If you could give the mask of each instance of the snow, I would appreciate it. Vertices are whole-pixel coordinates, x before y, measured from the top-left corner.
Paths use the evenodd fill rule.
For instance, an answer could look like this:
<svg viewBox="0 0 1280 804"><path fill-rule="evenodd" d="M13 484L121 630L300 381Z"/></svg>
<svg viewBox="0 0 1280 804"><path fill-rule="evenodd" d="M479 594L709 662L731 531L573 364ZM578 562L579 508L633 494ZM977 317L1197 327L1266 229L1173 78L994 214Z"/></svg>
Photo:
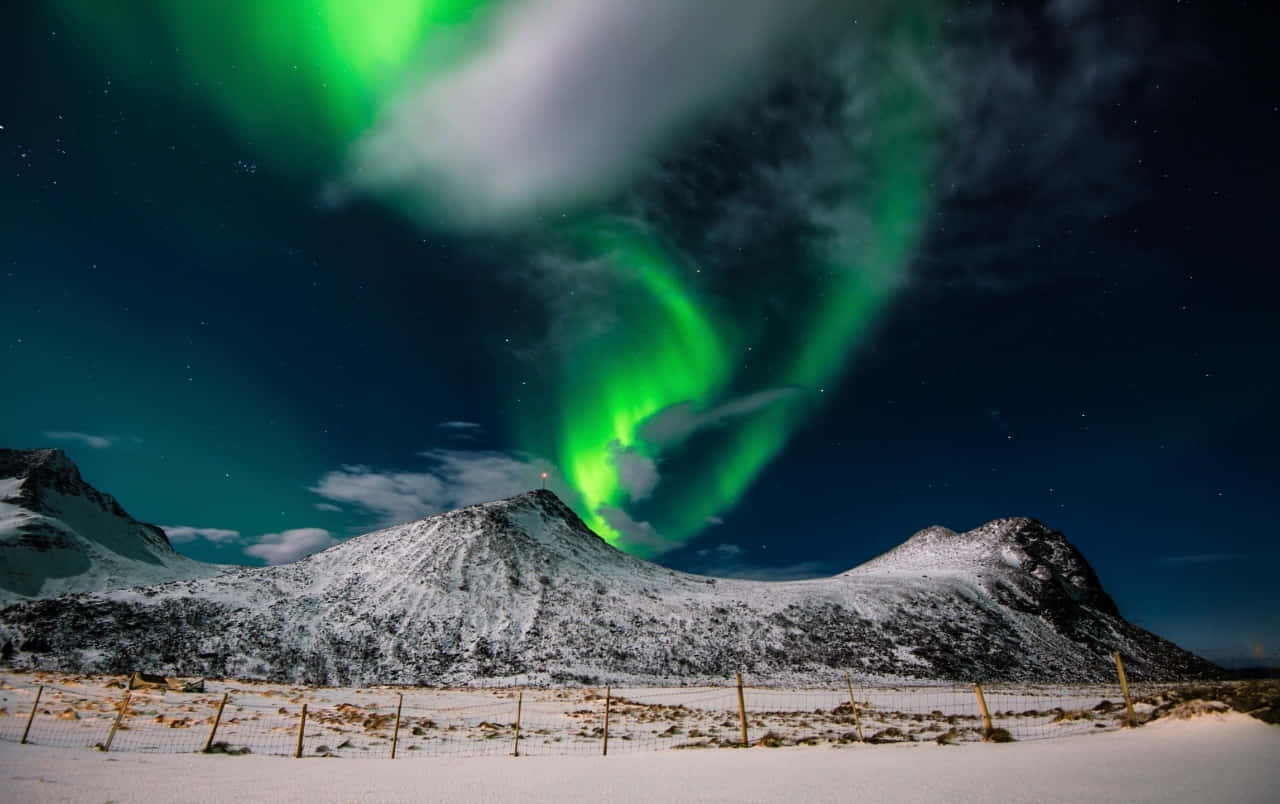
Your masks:
<svg viewBox="0 0 1280 804"><path fill-rule="evenodd" d="M131 519L114 500L83 481L73 463L60 452L49 450L26 451L0 450L0 471L12 473L0 478L0 544L6 559L0 570L0 605L25 598L38 598L214 576L226 567L199 562L175 552L156 528Z"/></svg>
<svg viewBox="0 0 1280 804"><path fill-rule="evenodd" d="M14 477L2 477L0 480L0 501L7 501L16 495L22 484L21 479Z"/></svg>
<svg viewBox="0 0 1280 804"><path fill-rule="evenodd" d="M487 688L320 687L209 679L199 693L135 689L114 738L113 752L191 753L213 738L226 754L293 755L304 703L308 708L303 753L348 758L388 757L397 737L400 756L431 757L501 754L511 749L518 712L522 755L600 754L606 703L610 700L610 755L678 749L740 748L741 743L737 691L733 684L713 687L614 687L608 695L601 687L518 688L507 683ZM822 688L794 689L747 685L743 690L751 745L847 746L857 743L953 743L981 741L984 725L972 687L951 685L867 686L841 683ZM46 746L94 746L107 740L123 699L126 677L12 672L0 674L0 740L17 740L23 732L40 686L40 706L30 725L29 742ZM1018 741L1055 740L1081 734L1102 734L1124 728L1126 718L1114 685L988 685L984 690L993 726ZM1219 700L1200 701L1204 686L1142 688L1135 705L1140 722L1227 706ZM1225 686L1214 694L1227 697L1241 691ZM393 726L396 711L401 713L401 729ZM849 706L851 692L857 701L857 713Z"/></svg>
<svg viewBox="0 0 1280 804"><path fill-rule="evenodd" d="M173 674L270 678L337 684L459 684L485 678L527 676L560 683L719 684L740 670L755 682L801 685L842 678L847 669L867 679L897 677L1096 682L1115 678L1109 652L1122 650L1131 678L1169 680L1212 673L1212 667L1121 619L1082 557L1058 533L1026 519L999 520L964 534L932 527L871 562L832 578L776 583L701 577L674 571L619 552L592 533L551 492L531 492L371 533L286 566L231 570L215 577L13 607L0 618L0 642L40 645L39 653L18 652L16 665L119 673L139 666Z"/></svg>
<svg viewBox="0 0 1280 804"><path fill-rule="evenodd" d="M1235 713L1159 722L1137 729L1046 741L945 746L918 744L681 751L614 756L484 757L469 758L300 760L260 756L142 755L0 743L0 771L6 800L27 802L84 801L185 802L251 800L326 802L520 801L565 804L580 802L858 801L864 803L1151 801L1273 802L1280 775L1280 729Z"/></svg>

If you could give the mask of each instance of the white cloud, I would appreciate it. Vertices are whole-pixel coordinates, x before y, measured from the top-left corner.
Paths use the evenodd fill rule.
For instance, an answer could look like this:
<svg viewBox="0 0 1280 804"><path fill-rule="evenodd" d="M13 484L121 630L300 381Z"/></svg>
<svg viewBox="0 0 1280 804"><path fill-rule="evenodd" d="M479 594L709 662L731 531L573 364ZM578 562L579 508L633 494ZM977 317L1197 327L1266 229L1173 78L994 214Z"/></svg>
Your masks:
<svg viewBox="0 0 1280 804"><path fill-rule="evenodd" d="M819 11L843 6L830 0L699 0L522 0L508 4L497 18L487 42L449 71L433 76L397 99L388 115L356 146L350 183L358 188L390 190L416 199L435 216L469 227L517 223L542 211L609 197L650 164L652 158L686 129L761 86L779 53L828 21Z"/></svg>
<svg viewBox="0 0 1280 804"><path fill-rule="evenodd" d="M98 435L69 431L45 431L44 436L49 439L76 442L93 449L105 449L113 446L121 441L119 437L112 435Z"/></svg>
<svg viewBox="0 0 1280 804"><path fill-rule="evenodd" d="M245 548L244 553L250 556L260 558L272 565L288 564L306 556L338 544L338 540L326 530L318 528L301 528L266 534L260 537L257 543Z"/></svg>
<svg viewBox="0 0 1280 804"><path fill-rule="evenodd" d="M609 445L610 459L616 468L619 484L629 495L632 501L640 501L650 496L660 480L656 461L632 449L622 449L619 442L615 440Z"/></svg>
<svg viewBox="0 0 1280 804"><path fill-rule="evenodd" d="M438 426L443 429L458 431L474 431L483 430L482 425L472 422L457 420L441 422Z"/></svg>
<svg viewBox="0 0 1280 804"><path fill-rule="evenodd" d="M682 546L680 542L664 537L648 522L638 522L622 509L602 504L596 511L619 534L623 549L631 550L639 548L651 555L660 555Z"/></svg>
<svg viewBox="0 0 1280 804"><path fill-rule="evenodd" d="M227 544L240 542L240 531L216 528L203 528L187 526L161 526L171 543L188 543L201 540L216 544Z"/></svg>
<svg viewBox="0 0 1280 804"><path fill-rule="evenodd" d="M374 513L381 524L394 524L413 520L439 510L435 505L443 493L443 483L432 474L384 471L361 465L347 465L325 474L311 491L329 500L356 506Z"/></svg>
<svg viewBox="0 0 1280 804"><path fill-rule="evenodd" d="M326 502L314 503L315 510L330 512L341 512L344 510L339 506Z"/></svg>
<svg viewBox="0 0 1280 804"><path fill-rule="evenodd" d="M448 433L455 439L462 441L476 441L484 434L484 427L478 423L458 420L439 422L438 427Z"/></svg>
<svg viewBox="0 0 1280 804"><path fill-rule="evenodd" d="M571 493L559 480L549 463L529 456L490 451L432 450L419 454L431 464L426 472L408 472L379 469L362 465L347 465L326 474L310 490L329 501L357 506L373 515L379 525L397 524L468 505L512 496L540 487L542 471L549 473L547 485L563 498L569 498Z"/></svg>
<svg viewBox="0 0 1280 804"><path fill-rule="evenodd" d="M721 555L740 555L743 551L739 546L730 544L721 544L713 548L706 548L698 550L695 554L700 558L705 558L714 554Z"/></svg>
<svg viewBox="0 0 1280 804"><path fill-rule="evenodd" d="M789 387L762 390L729 401L708 410L698 411L691 402L682 402L669 406L646 420L641 426L638 433L641 438L654 445L667 445L680 442L700 429L721 425L733 419L751 414L798 395L802 389Z"/></svg>

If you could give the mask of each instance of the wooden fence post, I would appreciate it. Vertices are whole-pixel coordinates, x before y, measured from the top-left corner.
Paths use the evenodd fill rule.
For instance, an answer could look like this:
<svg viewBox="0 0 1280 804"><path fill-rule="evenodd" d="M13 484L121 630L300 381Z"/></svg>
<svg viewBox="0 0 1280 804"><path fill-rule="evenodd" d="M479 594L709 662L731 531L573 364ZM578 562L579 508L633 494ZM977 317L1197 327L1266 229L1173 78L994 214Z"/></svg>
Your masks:
<svg viewBox="0 0 1280 804"><path fill-rule="evenodd" d="M129 704L131 696L131 692L127 690L119 710L108 735L102 747L103 752L109 751L111 744L124 716Z"/></svg>
<svg viewBox="0 0 1280 804"><path fill-rule="evenodd" d="M736 676L737 698L739 707L740 723L740 738L742 747L749 747L747 720L745 706L742 677L740 671Z"/></svg>
<svg viewBox="0 0 1280 804"><path fill-rule="evenodd" d="M863 734L860 722L860 716L858 706L854 697L852 688L850 675L846 671L846 679L849 697L855 722L857 738L859 743L864 742L863 738Z"/></svg>
<svg viewBox="0 0 1280 804"><path fill-rule="evenodd" d="M984 727L984 740L990 739L993 730L993 726L982 689L979 683L975 683L974 688L982 718Z"/></svg>
<svg viewBox="0 0 1280 804"><path fill-rule="evenodd" d="M608 748L609 723L611 704L611 688L607 685L603 726L603 743L602 756L607 756Z"/></svg>
<svg viewBox="0 0 1280 804"><path fill-rule="evenodd" d="M29 732L36 712L39 704L43 689L43 685L39 685L38 689L21 738L20 744L26 744Z"/></svg>
<svg viewBox="0 0 1280 804"><path fill-rule="evenodd" d="M298 758L302 757L304 738L304 733L307 715L307 704L303 703L301 711L300 721L294 758Z"/></svg>
<svg viewBox="0 0 1280 804"><path fill-rule="evenodd" d="M522 690L518 692L514 739L513 756L519 757L519 746L520 726L522 706Z"/></svg>
<svg viewBox="0 0 1280 804"><path fill-rule="evenodd" d="M209 753L212 747L217 729L227 700L228 694L224 692L217 708L212 726L210 732L203 750L204 753Z"/></svg>
<svg viewBox="0 0 1280 804"><path fill-rule="evenodd" d="M398 733L400 725L401 715L403 700L403 695L401 692L399 695L391 747L391 759L395 759L396 755L398 739Z"/></svg>
<svg viewBox="0 0 1280 804"><path fill-rule="evenodd" d="M1119 651L1113 651L1113 657L1118 675L1121 688L1125 700L1126 710L1126 721L1128 727L1136 727L1136 715L1134 710L1123 664Z"/></svg>

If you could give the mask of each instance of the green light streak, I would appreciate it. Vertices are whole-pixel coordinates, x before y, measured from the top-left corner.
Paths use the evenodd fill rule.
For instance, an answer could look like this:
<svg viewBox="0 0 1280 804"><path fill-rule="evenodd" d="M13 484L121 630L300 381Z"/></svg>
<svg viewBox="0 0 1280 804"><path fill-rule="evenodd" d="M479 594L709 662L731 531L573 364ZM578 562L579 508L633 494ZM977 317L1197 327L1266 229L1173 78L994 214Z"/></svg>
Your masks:
<svg viewBox="0 0 1280 804"><path fill-rule="evenodd" d="M616 273L622 289L617 298L619 325L583 341L565 363L558 451L568 479L582 497L588 524L608 540L618 544L622 537L600 514L601 507L625 505L628 496L620 484L614 456L616 450L639 447L643 455L648 450L638 441L637 430L644 421L673 404L688 401L705 406L730 376L722 325L714 321L703 305L680 281L677 262L647 233L625 222L605 220L583 226L571 234L577 246L606 262Z"/></svg>
<svg viewBox="0 0 1280 804"><path fill-rule="evenodd" d="M734 506L822 400L820 393L837 382L852 351L874 325L907 268L930 203L929 183L933 152L929 99L910 73L910 64L897 64L883 71L867 154L866 186L848 189L863 202L854 206L871 217L872 236L820 261L830 278L809 314L810 325L770 385L774 387L798 387L810 392L792 401L775 404L729 425L713 451L699 456L698 470L683 478L679 488L660 491L663 537L683 542L705 528L708 520ZM700 314L700 300L683 285L671 262L641 240L614 232L586 245L635 278L650 303L620 309L619 342L596 344L600 351L585 361L580 353L568 355L559 457L571 483L582 494L587 522L608 540L642 556L656 552L650 545L628 543L599 513L600 507L626 505L609 446L612 441L656 458L656 451L636 438L645 419L680 401L705 409L717 403L733 379L731 324ZM922 13L890 34L900 39L884 48L923 52L934 35L928 16Z"/></svg>
<svg viewBox="0 0 1280 804"><path fill-rule="evenodd" d="M885 59L864 77L878 88L871 132L849 132L850 146L865 154L866 175L846 194L871 223L869 236L838 253L813 258L829 278L807 315L807 326L768 377L745 389L736 369L746 327L692 289L688 269L655 234L616 219L597 217L571 229L566 238L584 257L608 264L616 277L615 323L583 335L562 358L551 416L517 423L527 442L549 448L582 501L580 511L590 526L610 541L644 555L653 548L630 543L606 521L605 509L634 507L619 478L615 452L626 449L655 460L665 456L639 436L646 421L677 403L706 411L740 393L792 386L806 392L721 426L714 451L702 454L678 488L658 488L663 536L685 541L738 502L821 401L820 390L836 384L850 354L873 326L907 267L929 205L931 141L927 99L910 62L894 62L893 53L930 53L936 37L931 3L921 0L900 11L876 38ZM151 93L158 101L198 99L256 148L301 171L330 175L352 143L372 125L383 107L406 83L447 68L483 42L489 17L502 0L226 0L216 4L163 0L104 3L99 0L46 0L79 40L95 44L122 73L120 82Z"/></svg>
<svg viewBox="0 0 1280 804"><path fill-rule="evenodd" d="M229 122L243 138L297 169L313 169L340 160L347 145L372 124L380 108L410 75L458 54L461 41L480 32L477 23L492 0L226 0L216 3L151 0L106 4L96 0L50 0L54 12L71 27L77 37L101 48L111 64L125 68L127 75L120 83L140 83L151 94L171 94L185 101L195 95Z"/></svg>

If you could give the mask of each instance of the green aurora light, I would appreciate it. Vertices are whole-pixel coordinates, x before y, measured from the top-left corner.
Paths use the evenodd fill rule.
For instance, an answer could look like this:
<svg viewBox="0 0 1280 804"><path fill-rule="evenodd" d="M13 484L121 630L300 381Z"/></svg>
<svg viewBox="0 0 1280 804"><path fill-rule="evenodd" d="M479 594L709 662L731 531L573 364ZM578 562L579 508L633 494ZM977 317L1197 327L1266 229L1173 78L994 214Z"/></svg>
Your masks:
<svg viewBox="0 0 1280 804"><path fill-rule="evenodd" d="M124 72L117 83L151 81L143 88L154 95L173 95L185 102L197 99L223 117L247 141L270 150L272 156L300 170L330 171L345 155L346 148L375 121L381 108L408 79L446 66L465 52L483 32L488 9L499 4L490 0L379 0L373 5L362 0L223 0L217 3L147 0L106 3L95 0L51 0L52 11L81 39L101 48L107 61Z"/></svg>
<svg viewBox="0 0 1280 804"><path fill-rule="evenodd" d="M661 535L666 539L682 543L706 527L709 519L733 507L820 401L820 395L838 380L853 349L874 324L906 272L930 201L929 187L934 151L929 105L908 63L897 63L881 72L872 135L862 146L867 156L867 175L862 186L847 190L862 202L849 207L869 216L871 234L852 243L844 251L815 258L829 277L808 315L810 325L766 387L800 389L807 392L771 405L734 424L677 487L662 489ZM651 459L661 457L657 446L644 443L639 433L649 418L674 404L689 403L703 411L722 401L734 378L737 354L746 345L731 316L720 315L681 278L690 276L648 233L615 221L602 221L575 238L587 253L609 262L624 279L616 326L564 356L557 459L571 485L582 495L588 524L607 540L640 555L651 555L662 548L628 540L601 515L601 507L625 508L630 501L620 482L615 452L631 448ZM935 34L927 15L919 14L907 25L890 30L884 52L919 52Z"/></svg>
<svg viewBox="0 0 1280 804"><path fill-rule="evenodd" d="M197 100L224 118L240 136L302 172L329 173L405 82L444 68L484 41L487 21L498 3L481 0L379 0L375 15L362 0L226 0L212 14L206 4L149 2L105 4L88 0L51 0L54 11L80 38L100 45L108 59L141 84L144 76L162 76L146 91ZM616 454L625 449L657 461L669 447L644 442L643 424L673 405L685 403L704 411L750 389L735 386L739 354L752 337L731 314L691 284L689 266L658 234L602 213L558 233L582 257L613 266L618 289L616 326L581 339L560 358L550 434L546 417L514 423L529 453L550 452L581 500L577 505L588 524L610 542L644 556L660 548L630 540L606 519L606 508L626 509L633 503L619 478ZM860 185L846 189L866 234L835 252L815 248L812 259L828 278L807 314L807 325L761 387L800 389L799 393L719 428L716 450L702 454L680 483L660 487L661 531L665 539L682 544L736 504L842 373L848 357L884 309L907 267L929 204L933 143L927 100L908 62L887 59L869 79L878 87L870 132L848 132L851 148L866 156ZM930 4L913 5L882 30L882 53L927 52L936 34Z"/></svg>

